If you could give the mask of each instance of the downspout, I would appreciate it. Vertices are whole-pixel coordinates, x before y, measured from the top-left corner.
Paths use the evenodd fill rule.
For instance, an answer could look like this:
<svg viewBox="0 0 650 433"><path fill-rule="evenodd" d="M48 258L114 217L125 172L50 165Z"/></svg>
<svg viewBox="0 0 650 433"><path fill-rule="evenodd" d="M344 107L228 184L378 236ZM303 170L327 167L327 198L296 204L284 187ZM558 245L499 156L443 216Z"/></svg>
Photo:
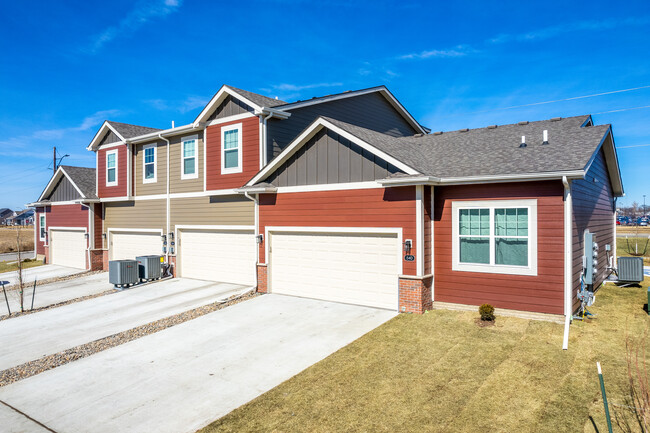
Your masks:
<svg viewBox="0 0 650 433"><path fill-rule="evenodd" d="M254 197L250 196L248 192L245 191L244 194L245 197L253 201L255 205L254 220L254 235L256 236L256 240L257 242L257 237L259 234L259 210L258 206L259 204L257 195ZM257 248L256 261L257 265L259 262L259 246Z"/></svg>
<svg viewBox="0 0 650 433"><path fill-rule="evenodd" d="M566 176L563 176L562 181L564 188L564 304L565 322L563 344L563 350L568 350L569 330L572 313L572 248L572 202L571 185Z"/></svg>
<svg viewBox="0 0 650 433"><path fill-rule="evenodd" d="M166 169L166 226L165 239L167 239L166 251L165 252L167 265L169 262L171 241L167 237L170 231L170 141L162 136L159 132L158 137L163 140L167 142L166 151L167 166Z"/></svg>
<svg viewBox="0 0 650 433"><path fill-rule="evenodd" d="M262 168L267 165L268 154L268 150L267 146L268 140L267 135L268 137L267 130L267 120L273 117L274 113L270 112L267 116L263 117L263 143Z"/></svg>
<svg viewBox="0 0 650 433"><path fill-rule="evenodd" d="M89 216L88 222L88 226L87 237L88 235L87 244L87 269L89 272L92 268L91 257L90 253L91 247L91 237L94 232L93 224L94 222L94 214L93 210L90 205L81 203L81 205L87 207Z"/></svg>

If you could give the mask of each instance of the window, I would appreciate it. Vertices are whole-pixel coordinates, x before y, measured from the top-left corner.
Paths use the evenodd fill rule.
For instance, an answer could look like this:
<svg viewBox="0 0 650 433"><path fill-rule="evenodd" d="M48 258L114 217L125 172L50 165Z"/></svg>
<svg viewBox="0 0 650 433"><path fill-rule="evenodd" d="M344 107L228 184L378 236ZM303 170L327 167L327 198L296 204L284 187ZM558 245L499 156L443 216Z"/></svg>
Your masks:
<svg viewBox="0 0 650 433"><path fill-rule="evenodd" d="M198 177L197 162L197 148L198 136L184 137L182 141L181 179L190 179Z"/></svg>
<svg viewBox="0 0 650 433"><path fill-rule="evenodd" d="M106 186L114 186L118 184L117 175L117 150L113 150L106 153Z"/></svg>
<svg viewBox="0 0 650 433"><path fill-rule="evenodd" d="M157 144L151 144L143 147L143 183L155 183L157 180L157 160L156 162Z"/></svg>
<svg viewBox="0 0 650 433"><path fill-rule="evenodd" d="M46 239L46 232L47 234L46 225L46 215L44 214L39 214L39 237L41 241L45 241Z"/></svg>
<svg viewBox="0 0 650 433"><path fill-rule="evenodd" d="M221 132L222 145L221 152L221 170L222 174L239 173L243 171L242 162L242 123L222 127Z"/></svg>
<svg viewBox="0 0 650 433"><path fill-rule="evenodd" d="M537 207L536 200L495 200L493 201L474 201L470 202L458 201L452 203L452 239L452 269L460 271L499 273L527 275L537 275Z"/></svg>

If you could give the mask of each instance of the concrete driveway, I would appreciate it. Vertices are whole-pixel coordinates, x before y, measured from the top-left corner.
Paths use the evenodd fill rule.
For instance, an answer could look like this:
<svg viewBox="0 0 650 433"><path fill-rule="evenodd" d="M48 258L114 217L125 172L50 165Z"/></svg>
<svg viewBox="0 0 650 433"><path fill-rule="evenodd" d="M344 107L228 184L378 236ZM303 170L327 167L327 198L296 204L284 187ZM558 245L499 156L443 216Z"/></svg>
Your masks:
<svg viewBox="0 0 650 433"><path fill-rule="evenodd" d="M108 336L217 301L246 290L246 286L180 278L157 282L96 298L6 320L0 322L0 341L3 347L12 349L0 351L0 371L30 361Z"/></svg>
<svg viewBox="0 0 650 433"><path fill-rule="evenodd" d="M86 272L86 270L55 265L44 265L24 270L24 281L28 283L33 282L35 278L40 281L52 278L56 278L73 275ZM0 281L9 281L8 285L14 285L17 281L17 272L15 271L0 273Z"/></svg>
<svg viewBox="0 0 650 433"><path fill-rule="evenodd" d="M193 432L281 383L395 316L397 312L277 295L264 295L156 333L1 388L0 400L57 432ZM42 431L40 425L26 423L24 419L11 417L9 423L34 427L23 431ZM19 431L10 424L7 431Z"/></svg>
<svg viewBox="0 0 650 433"><path fill-rule="evenodd" d="M34 298L34 307L35 309L67 301L73 299L104 292L112 289L115 287L108 282L108 273L99 273L94 275L82 276L70 280L37 286ZM19 297L18 292L13 290L7 292L7 298L9 302L12 314L20 311ZM31 303L33 291L33 287L28 287L25 291L25 299L24 304L26 311L31 307ZM4 295L0 294L0 316L8 314L6 303Z"/></svg>

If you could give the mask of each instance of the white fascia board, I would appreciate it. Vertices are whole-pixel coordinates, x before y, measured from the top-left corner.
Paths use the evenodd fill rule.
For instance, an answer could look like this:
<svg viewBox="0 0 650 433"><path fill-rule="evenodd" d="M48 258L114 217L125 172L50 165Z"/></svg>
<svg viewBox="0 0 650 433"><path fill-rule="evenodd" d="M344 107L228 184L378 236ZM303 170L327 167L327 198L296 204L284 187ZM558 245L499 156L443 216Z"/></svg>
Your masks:
<svg viewBox="0 0 650 433"><path fill-rule="evenodd" d="M40 202L49 190L54 183L60 179L62 175L62 171L61 167L59 167L48 183L36 202Z"/></svg>
<svg viewBox="0 0 650 433"><path fill-rule="evenodd" d="M250 187L248 188L243 188L235 189L236 192L241 194L244 193L256 194L263 193L273 193L277 192L278 187Z"/></svg>
<svg viewBox="0 0 650 433"><path fill-rule="evenodd" d="M389 155L324 119L320 117L305 130L284 149L276 158L249 181L245 186L252 186L265 178L294 154L301 147L319 131L324 127L329 129L383 159L389 163L409 174L418 174L418 172L400 161Z"/></svg>
<svg viewBox="0 0 650 433"><path fill-rule="evenodd" d="M202 130L203 126L196 126L193 124L186 125L150 133L128 139L127 142L133 144L138 144L149 141L153 140L158 139L162 136L168 137L192 131L197 131Z"/></svg>
<svg viewBox="0 0 650 433"><path fill-rule="evenodd" d="M617 186L618 193L616 193L616 196L623 196L624 194L623 186L620 169L611 126L610 126L603 136L599 144L592 155L584 170L586 175L602 147L605 154L605 161L607 166L608 174L610 174L610 182L612 183L612 187ZM616 173L614 177L611 176L610 169ZM605 146L608 136L610 145Z"/></svg>
<svg viewBox="0 0 650 433"><path fill-rule="evenodd" d="M223 85L219 91L213 97L198 116L193 123L194 126L199 123L204 122L208 119L210 114L215 107L224 99L224 95L230 95L240 100L248 105L257 111L261 111L263 107L259 106L236 92L225 85Z"/></svg>
<svg viewBox="0 0 650 433"><path fill-rule="evenodd" d="M556 179L561 179L565 176L571 179L576 179L583 178L586 173L582 170L574 170L572 171L537 173L505 175L481 176L440 178L439 185L450 184L461 184L484 183L488 183L492 182L497 183L523 181L536 181Z"/></svg>
<svg viewBox="0 0 650 433"><path fill-rule="evenodd" d="M271 117L279 119L284 120L290 117L292 113L278 109L265 107L261 110L255 110L255 115L260 116L265 116L265 117L270 115Z"/></svg>
<svg viewBox="0 0 650 433"><path fill-rule="evenodd" d="M429 176L418 176L420 177L393 178L383 179L376 181L383 186L389 187L394 186L401 186L424 185L436 185L440 183L440 179L435 177Z"/></svg>

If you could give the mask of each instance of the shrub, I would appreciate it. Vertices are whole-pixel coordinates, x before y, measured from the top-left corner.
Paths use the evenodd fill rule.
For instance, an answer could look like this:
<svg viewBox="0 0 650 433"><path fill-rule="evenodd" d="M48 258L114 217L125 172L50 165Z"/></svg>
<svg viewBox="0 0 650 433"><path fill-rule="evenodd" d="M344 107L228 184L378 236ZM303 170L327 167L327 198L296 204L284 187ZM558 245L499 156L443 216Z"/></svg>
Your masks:
<svg viewBox="0 0 650 433"><path fill-rule="evenodd" d="M481 318L481 320L486 321L495 321L494 308L492 305L488 304L483 304L479 307L479 311Z"/></svg>

